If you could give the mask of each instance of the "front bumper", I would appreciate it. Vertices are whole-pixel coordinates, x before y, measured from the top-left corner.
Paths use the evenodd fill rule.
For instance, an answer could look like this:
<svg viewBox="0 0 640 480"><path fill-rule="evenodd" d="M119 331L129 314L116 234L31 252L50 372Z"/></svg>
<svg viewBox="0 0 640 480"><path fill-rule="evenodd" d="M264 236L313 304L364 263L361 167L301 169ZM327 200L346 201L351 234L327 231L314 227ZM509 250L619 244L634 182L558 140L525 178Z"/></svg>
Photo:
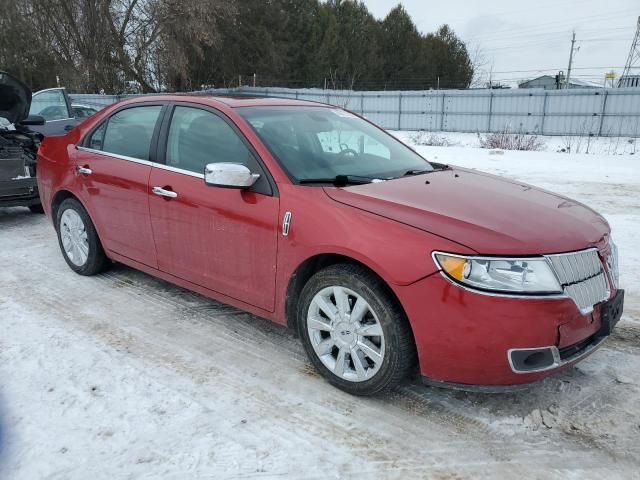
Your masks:
<svg viewBox="0 0 640 480"><path fill-rule="evenodd" d="M14 180L0 181L0 207L24 206L28 206L40 204L36 178L29 177Z"/></svg>
<svg viewBox="0 0 640 480"><path fill-rule="evenodd" d="M461 386L482 386L488 389L495 387L512 387L537 381L588 356L600 346L606 335L597 335L603 331L602 304L596 305L591 313L583 315L570 298L522 298L496 297L465 290L444 279L441 275L435 274L411 285L395 288L396 292L411 322L418 351L421 373L430 383ZM546 357L546 368L533 368L529 371L514 371L510 353L529 349L549 349L550 359Z"/></svg>

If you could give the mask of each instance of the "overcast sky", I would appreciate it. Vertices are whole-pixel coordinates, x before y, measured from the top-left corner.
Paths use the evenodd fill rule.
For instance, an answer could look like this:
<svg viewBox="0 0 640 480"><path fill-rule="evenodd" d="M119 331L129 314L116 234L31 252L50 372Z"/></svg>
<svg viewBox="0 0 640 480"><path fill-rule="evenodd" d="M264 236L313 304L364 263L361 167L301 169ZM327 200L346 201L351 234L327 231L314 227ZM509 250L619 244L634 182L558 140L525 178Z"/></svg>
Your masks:
<svg viewBox="0 0 640 480"><path fill-rule="evenodd" d="M640 0L538 0L534 2L515 2L511 0L490 0L486 1L466 0L448 0L441 2L422 0L363 0L370 10L377 18L383 18L397 3L402 3L413 19L419 30L425 33L434 31L440 24L448 23L472 50L479 45L487 61L486 70L493 68L493 78L511 83L541 74L567 70L570 48L571 32L575 28L578 50L574 55L574 69L571 75L586 80L602 83L605 72L612 69L621 74L633 39L640 10Z"/></svg>

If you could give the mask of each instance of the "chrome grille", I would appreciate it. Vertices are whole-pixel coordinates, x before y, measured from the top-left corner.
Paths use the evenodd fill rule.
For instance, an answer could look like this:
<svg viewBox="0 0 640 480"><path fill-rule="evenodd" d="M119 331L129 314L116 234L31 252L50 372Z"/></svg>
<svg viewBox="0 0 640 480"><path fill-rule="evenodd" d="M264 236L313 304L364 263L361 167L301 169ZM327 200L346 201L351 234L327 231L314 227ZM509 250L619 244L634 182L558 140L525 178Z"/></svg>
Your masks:
<svg viewBox="0 0 640 480"><path fill-rule="evenodd" d="M583 314L591 312L594 305L607 299L610 293L603 266L596 249L590 249L582 251L547 256L565 292L575 303Z"/></svg>
<svg viewBox="0 0 640 480"><path fill-rule="evenodd" d="M618 249L615 243L610 239L609 245L610 249L609 253L607 257L607 267L609 274L612 286L612 288L617 290L619 285L619 270Z"/></svg>

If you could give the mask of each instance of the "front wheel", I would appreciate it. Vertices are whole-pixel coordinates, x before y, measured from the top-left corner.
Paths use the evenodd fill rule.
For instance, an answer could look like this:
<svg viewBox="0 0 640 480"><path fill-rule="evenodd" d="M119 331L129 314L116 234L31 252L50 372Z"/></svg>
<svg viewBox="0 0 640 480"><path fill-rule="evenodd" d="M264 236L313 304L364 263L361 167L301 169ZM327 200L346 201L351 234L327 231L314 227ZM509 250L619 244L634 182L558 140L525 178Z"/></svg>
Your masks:
<svg viewBox="0 0 640 480"><path fill-rule="evenodd" d="M76 199L68 198L62 202L57 211L56 224L59 243L64 259L72 270L79 274L89 276L102 272L110 264L105 254L93 223L85 209Z"/></svg>
<svg viewBox="0 0 640 480"><path fill-rule="evenodd" d="M314 365L329 382L349 393L357 395L372 395L394 386L406 376L415 365L415 348L411 330L404 314L382 280L370 271L358 265L338 264L326 268L315 274L304 287L299 303L298 316L299 332L308 355Z"/></svg>

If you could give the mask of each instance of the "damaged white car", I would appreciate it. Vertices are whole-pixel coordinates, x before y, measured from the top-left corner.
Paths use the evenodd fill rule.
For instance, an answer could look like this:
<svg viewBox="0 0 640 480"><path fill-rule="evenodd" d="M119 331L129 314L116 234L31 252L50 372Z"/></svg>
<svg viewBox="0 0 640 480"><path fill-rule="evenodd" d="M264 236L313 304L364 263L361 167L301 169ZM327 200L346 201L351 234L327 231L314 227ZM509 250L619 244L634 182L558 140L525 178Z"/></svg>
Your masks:
<svg viewBox="0 0 640 480"><path fill-rule="evenodd" d="M24 83L4 72L0 71L0 207L25 206L35 213L42 213L42 209L36 183L36 154L42 138L42 134L29 129L29 126L41 126L45 124L45 119L41 116L29 115L32 97L31 90Z"/></svg>

